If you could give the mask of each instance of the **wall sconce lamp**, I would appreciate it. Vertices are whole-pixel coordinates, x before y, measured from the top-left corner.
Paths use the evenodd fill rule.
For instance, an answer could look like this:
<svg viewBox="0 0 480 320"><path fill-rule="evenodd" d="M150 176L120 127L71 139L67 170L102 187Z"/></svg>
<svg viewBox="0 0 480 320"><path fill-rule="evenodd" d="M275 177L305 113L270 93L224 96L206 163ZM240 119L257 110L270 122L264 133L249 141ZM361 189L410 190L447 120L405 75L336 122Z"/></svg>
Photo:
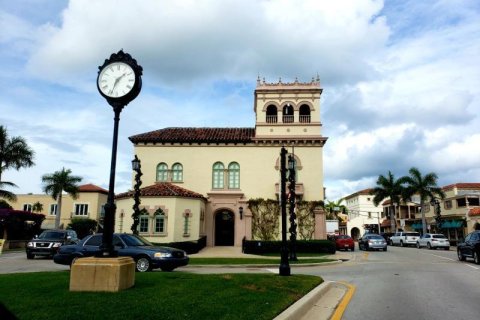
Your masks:
<svg viewBox="0 0 480 320"><path fill-rule="evenodd" d="M243 207L239 207L239 212L240 218L242 221L243 217Z"/></svg>

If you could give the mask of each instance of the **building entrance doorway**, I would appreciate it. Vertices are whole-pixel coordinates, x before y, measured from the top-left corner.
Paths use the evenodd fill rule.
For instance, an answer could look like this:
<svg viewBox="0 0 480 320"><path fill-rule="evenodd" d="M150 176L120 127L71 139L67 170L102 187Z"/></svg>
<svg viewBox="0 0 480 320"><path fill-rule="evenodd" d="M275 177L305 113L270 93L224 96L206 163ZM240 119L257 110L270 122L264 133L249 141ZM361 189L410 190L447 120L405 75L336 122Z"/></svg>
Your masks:
<svg viewBox="0 0 480 320"><path fill-rule="evenodd" d="M217 212L215 216L215 246L234 246L234 215L232 211L226 210L222 210Z"/></svg>

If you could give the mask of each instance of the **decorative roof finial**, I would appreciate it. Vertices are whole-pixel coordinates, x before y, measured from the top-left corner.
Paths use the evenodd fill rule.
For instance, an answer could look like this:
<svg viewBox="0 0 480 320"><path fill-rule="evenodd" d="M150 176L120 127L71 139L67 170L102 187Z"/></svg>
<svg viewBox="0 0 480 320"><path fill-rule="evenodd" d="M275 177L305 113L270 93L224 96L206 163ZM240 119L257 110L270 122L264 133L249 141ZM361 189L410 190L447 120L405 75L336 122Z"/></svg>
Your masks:
<svg viewBox="0 0 480 320"><path fill-rule="evenodd" d="M295 77L295 82L297 85L298 81L298 77Z"/></svg>
<svg viewBox="0 0 480 320"><path fill-rule="evenodd" d="M282 81L281 77L279 77L279 78L279 82L281 85Z"/></svg>
<svg viewBox="0 0 480 320"><path fill-rule="evenodd" d="M319 82L320 82L320 78L318 73L317 71L317 76L316 81Z"/></svg>
<svg viewBox="0 0 480 320"><path fill-rule="evenodd" d="M260 80L260 76L258 73L257 80L257 85L260 85L260 81L262 80Z"/></svg>

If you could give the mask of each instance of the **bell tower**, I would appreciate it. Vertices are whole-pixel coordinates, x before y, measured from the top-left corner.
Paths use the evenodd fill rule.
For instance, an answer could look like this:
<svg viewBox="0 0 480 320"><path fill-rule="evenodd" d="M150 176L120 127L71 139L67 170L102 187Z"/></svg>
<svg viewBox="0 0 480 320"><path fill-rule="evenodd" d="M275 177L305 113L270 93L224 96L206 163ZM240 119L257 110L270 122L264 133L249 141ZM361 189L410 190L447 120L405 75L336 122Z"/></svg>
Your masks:
<svg viewBox="0 0 480 320"><path fill-rule="evenodd" d="M323 89L320 88L320 80L318 75L316 79L312 78L311 82L299 82L297 78L293 83L283 83L281 79L276 83L268 83L258 77L255 93L254 109L256 116L256 134L255 139L260 140L266 139L269 140L288 140L317 139L321 138L320 97Z"/></svg>

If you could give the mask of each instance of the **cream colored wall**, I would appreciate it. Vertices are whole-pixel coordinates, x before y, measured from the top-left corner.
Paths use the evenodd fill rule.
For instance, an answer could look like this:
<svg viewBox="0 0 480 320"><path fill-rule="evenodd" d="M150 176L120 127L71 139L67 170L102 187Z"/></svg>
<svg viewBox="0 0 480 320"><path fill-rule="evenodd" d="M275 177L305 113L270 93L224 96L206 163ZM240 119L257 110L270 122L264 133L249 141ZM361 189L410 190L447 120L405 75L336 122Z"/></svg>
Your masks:
<svg viewBox="0 0 480 320"><path fill-rule="evenodd" d="M164 161L170 169L174 163L178 162L183 165L183 183L175 183L189 190L200 193L206 196L208 192L212 191L212 169L214 162L221 161L227 169L229 162L238 162L240 166L240 191L244 192L247 199L260 197L273 199L276 197L274 184L279 182L279 171L274 168L280 152L280 146L247 146L241 145L233 146L208 146L188 145L182 146L136 145L135 152L141 161L143 176L142 175L143 185L155 184L157 164ZM298 183L303 183L305 191L304 200L323 200L323 163L322 148L316 147L295 147L295 153L301 161L302 168L299 172Z"/></svg>
<svg viewBox="0 0 480 320"><path fill-rule="evenodd" d="M107 195L99 193L81 192L75 200L65 193L62 197L62 208L60 224L66 227L71 221L71 217L78 217L74 215L75 209L75 204L88 204L88 216L77 216L98 220L101 210L101 206L107 202ZM33 206L34 203L39 202L43 205L43 212L40 212L46 216L46 218L42 224L42 228L54 228L55 215L49 215L49 213L51 204L57 204L57 201L48 195L36 194L21 194L17 196L17 201L8 203L16 210L23 210L23 204L30 204Z"/></svg>
<svg viewBox="0 0 480 320"><path fill-rule="evenodd" d="M171 197L142 197L140 207L151 211L150 216L158 207L167 213L167 234L157 234L153 232L153 219L149 219L149 232L139 234L152 242L160 243L190 241L197 241L200 237L200 214L205 205L202 199L179 198ZM133 211L132 207L134 203L133 199L120 199L116 201L117 207L115 221L115 232L124 233L131 233L131 227L133 223L132 215ZM190 221L189 236L184 236L184 218L183 214L186 210L190 210L191 214Z"/></svg>

